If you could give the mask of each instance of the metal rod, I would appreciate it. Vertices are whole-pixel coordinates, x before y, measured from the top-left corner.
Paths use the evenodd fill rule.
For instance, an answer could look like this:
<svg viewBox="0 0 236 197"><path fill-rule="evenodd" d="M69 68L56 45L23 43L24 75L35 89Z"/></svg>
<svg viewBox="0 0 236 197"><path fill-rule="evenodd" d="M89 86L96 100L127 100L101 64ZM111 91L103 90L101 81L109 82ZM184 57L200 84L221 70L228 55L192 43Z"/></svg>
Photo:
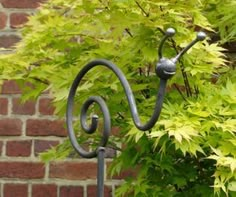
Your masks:
<svg viewBox="0 0 236 197"><path fill-rule="evenodd" d="M97 157L98 161L97 170L97 197L103 197L104 195L104 164L105 152L105 148L103 147L99 147L97 151L98 155Z"/></svg>
<svg viewBox="0 0 236 197"><path fill-rule="evenodd" d="M182 50L177 56L172 59L173 62L176 63L189 49L198 42L201 41L202 41L206 38L206 34L203 32L198 32L197 35L197 37Z"/></svg>
<svg viewBox="0 0 236 197"><path fill-rule="evenodd" d="M90 62L84 67L82 69L78 74L75 79L71 87L68 98L67 104L67 108L66 119L69 137L73 146L78 153L82 156L86 158L91 158L96 157L97 154L96 151L88 152L82 149L82 147L78 144L77 139L74 132L73 125L73 113L72 115L73 110L75 94L80 82L87 72L91 69L97 66L102 66L107 68L114 72L120 81L126 95L134 124L139 130L146 131L151 129L154 125L159 117L162 107L165 92L167 81L167 79L160 79L159 89L157 95L155 106L153 112L150 119L144 124L141 123L138 112L135 100L132 91L128 82L121 70L114 64L107 60L102 59L98 59ZM88 98L82 106L81 115L81 123L82 127L86 132L90 134L94 132L97 128L97 123L96 118L92 118L91 124L89 127L86 122L86 113L90 105L94 103L98 104L102 112L103 116L103 125L104 127L103 134L100 146L105 147L108 140L109 135L111 128L111 124L109 111L105 102L101 97L97 96L93 96Z"/></svg>
<svg viewBox="0 0 236 197"><path fill-rule="evenodd" d="M165 35L162 39L159 46L158 51L158 56L160 60L162 58L162 54L163 46L166 40L170 37L174 36L175 32L176 31L172 28L168 28L165 33Z"/></svg>

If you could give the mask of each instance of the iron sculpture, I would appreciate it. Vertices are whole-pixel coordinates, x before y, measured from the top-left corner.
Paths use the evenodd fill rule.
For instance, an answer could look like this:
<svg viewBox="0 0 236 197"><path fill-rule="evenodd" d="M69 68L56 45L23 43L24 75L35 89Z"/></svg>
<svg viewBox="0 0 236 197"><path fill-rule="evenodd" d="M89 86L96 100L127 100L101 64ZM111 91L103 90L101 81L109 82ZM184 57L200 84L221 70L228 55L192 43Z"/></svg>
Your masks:
<svg viewBox="0 0 236 197"><path fill-rule="evenodd" d="M167 39L171 37L175 34L175 30L172 28L168 28L165 35L161 41L158 51L159 60L155 68L156 74L160 79L160 83L153 114L147 123L143 124L141 123L133 94L129 84L127 80L121 70L115 65L112 62L102 59L93 60L83 67L76 77L70 89L67 104L66 120L69 137L72 145L76 151L81 156L85 158L91 158L98 157L97 193L97 197L103 197L104 191L104 160L105 148L108 141L109 136L111 129L111 124L109 111L105 102L102 97L97 96L93 96L89 97L81 107L80 118L81 127L86 133L91 134L95 132L97 128L98 124L98 115L93 115L91 121L91 125L87 125L86 120L87 116L87 112L90 106L94 103L98 104L103 115L103 135L102 135L99 147L92 151L87 151L82 148L78 142L73 128L73 114L74 98L78 87L82 79L89 70L97 66L103 66L113 71L120 81L126 95L134 124L139 130L144 131L150 130L154 126L157 121L161 111L166 87L167 81L169 79L175 74L176 70L176 64L179 59L195 44L199 41L204 40L206 36L204 32L198 32L196 39L194 40L188 45L175 57L170 59L163 57L162 53L164 44Z"/></svg>

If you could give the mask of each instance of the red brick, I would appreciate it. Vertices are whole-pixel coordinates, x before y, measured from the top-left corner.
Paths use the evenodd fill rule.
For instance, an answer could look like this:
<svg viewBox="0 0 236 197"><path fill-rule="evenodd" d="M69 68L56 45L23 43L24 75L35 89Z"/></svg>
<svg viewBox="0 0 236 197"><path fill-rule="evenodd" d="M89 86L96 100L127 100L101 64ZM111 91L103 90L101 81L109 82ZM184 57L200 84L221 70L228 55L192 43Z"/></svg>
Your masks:
<svg viewBox="0 0 236 197"><path fill-rule="evenodd" d="M3 35L1 36L0 37L0 48L9 48L13 47L16 43L20 41L20 37L16 35Z"/></svg>
<svg viewBox="0 0 236 197"><path fill-rule="evenodd" d="M8 81L4 81L4 82L1 88L2 88L1 91L2 94L20 94L21 92L20 88L15 81L11 80L6 80Z"/></svg>
<svg viewBox="0 0 236 197"><path fill-rule="evenodd" d="M97 197L97 186L95 185L90 185L88 186L87 187L87 196L90 197ZM104 189L104 197L112 197L112 188L108 186L105 186Z"/></svg>
<svg viewBox="0 0 236 197"><path fill-rule="evenodd" d="M13 119L8 118L6 119L0 119L0 135L3 136L17 136L21 135L22 129L22 121L20 119L16 119L12 118Z"/></svg>
<svg viewBox="0 0 236 197"><path fill-rule="evenodd" d="M2 196L7 197L28 197L28 186L25 184L5 184L4 187L4 195Z"/></svg>
<svg viewBox="0 0 236 197"><path fill-rule="evenodd" d="M82 197L83 195L83 187L79 186L61 186L60 189L60 195L58 196L63 197Z"/></svg>
<svg viewBox="0 0 236 197"><path fill-rule="evenodd" d="M32 197L57 197L57 186L53 184L36 184L32 186Z"/></svg>
<svg viewBox="0 0 236 197"><path fill-rule="evenodd" d="M44 178L45 170L44 164L43 163L29 162L0 162L0 177L3 178L3 177L8 178L12 178L29 179L35 179Z"/></svg>
<svg viewBox="0 0 236 197"><path fill-rule="evenodd" d="M8 99L6 98L0 98L0 114L3 115L7 115L8 113Z"/></svg>
<svg viewBox="0 0 236 197"><path fill-rule="evenodd" d="M34 153L37 157L38 154L47 150L54 146L58 145L59 143L59 141L45 140L35 140L34 147Z"/></svg>
<svg viewBox="0 0 236 197"><path fill-rule="evenodd" d="M118 127L112 127L111 134L118 137L121 137L120 128Z"/></svg>
<svg viewBox="0 0 236 197"><path fill-rule="evenodd" d="M15 114L27 115L31 115L35 114L36 109L35 105L36 105L34 101L28 101L24 103L21 102L20 98L13 98L12 103L13 107L12 105L12 113Z"/></svg>
<svg viewBox="0 0 236 197"><path fill-rule="evenodd" d="M64 121L60 120L49 120L45 119L41 120L37 119L29 119L28 121L27 119L26 132L28 136L65 136L67 135L66 130L64 126Z"/></svg>
<svg viewBox="0 0 236 197"><path fill-rule="evenodd" d="M0 3L2 3L3 7L8 8L36 8L45 0L19 0L21 1L17 0L0 0Z"/></svg>
<svg viewBox="0 0 236 197"><path fill-rule="evenodd" d="M39 101L39 111L41 115L53 115L54 113L55 107L52 106L52 99L46 98L41 98Z"/></svg>
<svg viewBox="0 0 236 197"><path fill-rule="evenodd" d="M31 140L23 140L21 141L8 141L6 147L6 155L9 156L22 156L27 157L25 156L30 156L31 152L31 148L32 142Z"/></svg>
<svg viewBox="0 0 236 197"><path fill-rule="evenodd" d="M6 25L7 21L7 15L5 13L1 12L0 13L0 29L4 29Z"/></svg>
<svg viewBox="0 0 236 197"><path fill-rule="evenodd" d="M17 28L22 27L22 25L26 23L28 21L28 17L29 15L25 13L12 13L10 16L10 27L13 28Z"/></svg>
<svg viewBox="0 0 236 197"><path fill-rule="evenodd" d="M135 177L136 173L135 170L129 169L131 170L125 170L121 172L120 173L120 174L112 176L112 178L110 177L107 178L116 179L121 179L119 180L124 179L128 177Z"/></svg>
<svg viewBox="0 0 236 197"><path fill-rule="evenodd" d="M92 162L56 162L58 163L54 163L50 164L50 169L49 174L50 178L57 178L73 180L78 180L95 179L97 176L97 164Z"/></svg>

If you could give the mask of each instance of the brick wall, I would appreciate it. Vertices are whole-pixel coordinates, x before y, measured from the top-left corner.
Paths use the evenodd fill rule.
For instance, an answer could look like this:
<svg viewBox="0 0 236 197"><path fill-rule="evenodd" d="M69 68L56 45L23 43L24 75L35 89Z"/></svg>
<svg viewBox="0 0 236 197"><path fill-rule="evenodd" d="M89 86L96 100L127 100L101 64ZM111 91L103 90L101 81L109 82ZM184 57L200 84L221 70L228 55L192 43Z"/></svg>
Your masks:
<svg viewBox="0 0 236 197"><path fill-rule="evenodd" d="M38 6L41 0L23 0L19 1L15 0L0 0L0 48L8 48L12 46L17 42L20 40L20 35L17 29L21 27L27 20L27 16L33 13Z"/></svg>
<svg viewBox="0 0 236 197"><path fill-rule="evenodd" d="M51 105L51 97L47 94L42 94L38 100L24 103L20 103L21 92L17 85L14 81L6 81L3 86L0 93L0 197L87 197L96 197L96 169L97 171L96 159L69 159L62 161L45 164L40 161L38 154L52 146L63 142L67 135L64 122L63 120L58 120L53 114L54 109ZM27 20L27 16L35 12L35 8L37 8L42 0L0 0L0 48L4 48L11 52L11 47L21 39L18 30ZM105 197L114 196L114 189L116 185L120 183L120 177L112 180L106 177ZM112 161L107 158L107 162Z"/></svg>

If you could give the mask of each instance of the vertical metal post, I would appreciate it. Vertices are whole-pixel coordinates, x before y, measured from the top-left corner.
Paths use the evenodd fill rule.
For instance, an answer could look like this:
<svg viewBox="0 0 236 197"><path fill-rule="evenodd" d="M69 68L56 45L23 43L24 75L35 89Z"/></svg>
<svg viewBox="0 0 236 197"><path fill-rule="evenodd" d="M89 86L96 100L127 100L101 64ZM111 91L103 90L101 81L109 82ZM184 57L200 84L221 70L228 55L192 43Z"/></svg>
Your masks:
<svg viewBox="0 0 236 197"><path fill-rule="evenodd" d="M98 160L97 169L97 197L104 197L104 163L105 153L105 149L104 147L100 147L97 149L98 153L98 157L97 155Z"/></svg>

